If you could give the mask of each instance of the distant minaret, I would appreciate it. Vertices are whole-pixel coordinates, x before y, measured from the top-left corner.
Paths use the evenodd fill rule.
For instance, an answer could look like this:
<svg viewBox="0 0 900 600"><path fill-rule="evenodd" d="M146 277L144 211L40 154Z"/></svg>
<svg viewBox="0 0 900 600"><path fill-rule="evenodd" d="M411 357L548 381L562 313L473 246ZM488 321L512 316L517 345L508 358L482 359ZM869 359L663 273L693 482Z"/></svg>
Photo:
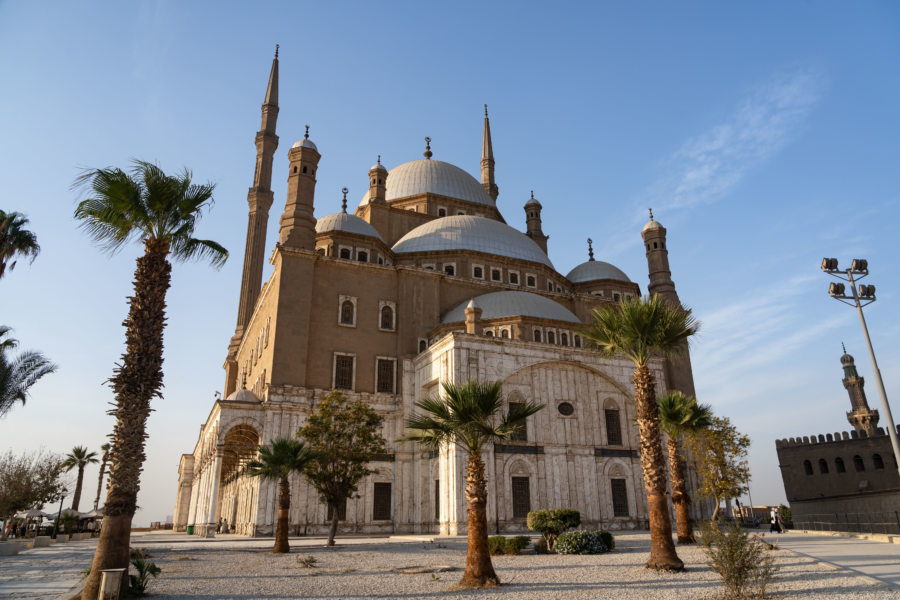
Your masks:
<svg viewBox="0 0 900 600"><path fill-rule="evenodd" d="M547 254L547 240L550 238L542 232L542 220L541 216L542 206L539 201L534 198L533 190L532 189L530 199L525 203L524 208L526 215L526 235L529 237Z"/></svg>
<svg viewBox="0 0 900 600"><path fill-rule="evenodd" d="M386 204L386 179L388 174L387 170L381 163L381 157L379 154L377 163L370 168L368 172L369 180L369 203L376 204Z"/></svg>
<svg viewBox="0 0 900 600"><path fill-rule="evenodd" d="M315 176L318 163L321 157L316 146L309 138L309 127L307 124L304 138L294 144L289 152L289 171L287 199L285 209L280 221L279 244L286 246L315 251L315 236L314 197L316 180Z"/></svg>
<svg viewBox="0 0 900 600"><path fill-rule="evenodd" d="M666 246L666 229L658 222L654 220L651 208L650 213L650 221L644 226L641 234L645 245L649 278L648 292L650 296L657 295L669 302L681 306L671 275ZM666 373L670 390L676 390L690 396L695 396L695 391L688 348L686 343L682 352L677 358L666 359Z"/></svg>
<svg viewBox="0 0 900 600"><path fill-rule="evenodd" d="M229 345L228 359L233 360L244 334L244 330L250 319L260 290L261 284L269 210L273 202L273 194L271 187L273 157L278 145L279 139L275 132L278 113L278 44L274 55L262 110L261 127L255 138L257 154L253 186L249 188L247 200L249 207L248 223L237 321L235 333ZM226 398L236 384L236 373L226 384Z"/></svg>
<svg viewBox="0 0 900 600"><path fill-rule="evenodd" d="M857 432L865 431L870 437L876 433L880 417L878 411L869 408L864 389L864 378L859 376L855 366L853 357L846 352L846 348L842 345L844 352L840 359L843 367L844 375L842 382L849 395L852 411L847 413L847 419Z"/></svg>
<svg viewBox="0 0 900 600"><path fill-rule="evenodd" d="M481 166L481 177L482 185L491 198L496 202L499 193L499 189L495 182L495 175L494 171L495 163L493 154L489 119L488 116L487 106L485 103L485 109Z"/></svg>

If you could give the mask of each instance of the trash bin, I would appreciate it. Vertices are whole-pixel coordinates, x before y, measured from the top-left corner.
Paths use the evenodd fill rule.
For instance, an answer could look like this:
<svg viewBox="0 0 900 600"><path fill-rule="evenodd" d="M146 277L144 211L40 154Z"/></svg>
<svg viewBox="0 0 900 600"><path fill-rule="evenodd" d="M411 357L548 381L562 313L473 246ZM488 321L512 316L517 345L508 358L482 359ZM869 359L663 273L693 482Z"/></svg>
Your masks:
<svg viewBox="0 0 900 600"><path fill-rule="evenodd" d="M193 535L194 533L194 525L188 525L187 528L187 534L189 535Z"/></svg>

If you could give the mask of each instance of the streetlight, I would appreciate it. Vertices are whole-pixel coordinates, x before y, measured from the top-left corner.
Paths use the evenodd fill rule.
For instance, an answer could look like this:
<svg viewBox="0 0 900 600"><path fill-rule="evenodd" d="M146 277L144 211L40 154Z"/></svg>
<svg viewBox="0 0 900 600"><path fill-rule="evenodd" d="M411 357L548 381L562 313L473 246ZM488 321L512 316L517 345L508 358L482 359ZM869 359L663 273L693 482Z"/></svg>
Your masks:
<svg viewBox="0 0 900 600"><path fill-rule="evenodd" d="M862 309L876 300L875 286L855 283L858 279L862 279L869 274L867 260L863 259L853 259L850 268L843 270L839 268L837 258L824 258L820 268L826 273L836 278L849 282L849 287L852 295L845 295L846 286L842 283L833 282L829 284L828 292L830 296L843 303L856 308L859 316L871 361L882 404L883 411L886 418L895 461L900 473L900 444L897 436L896 425L893 419L885 390L881 373L877 363Z"/></svg>

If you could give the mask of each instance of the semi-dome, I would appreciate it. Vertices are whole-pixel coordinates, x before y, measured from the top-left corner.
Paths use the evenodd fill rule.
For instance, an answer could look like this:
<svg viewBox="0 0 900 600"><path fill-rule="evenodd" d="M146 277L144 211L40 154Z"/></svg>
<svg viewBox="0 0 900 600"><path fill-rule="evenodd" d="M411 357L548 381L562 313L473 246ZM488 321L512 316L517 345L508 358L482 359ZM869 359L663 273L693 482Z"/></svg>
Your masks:
<svg viewBox="0 0 900 600"><path fill-rule="evenodd" d="M317 234L335 231L351 233L376 238L383 242L383 240L375 228L363 219L344 212L341 212L327 215L318 219L315 228Z"/></svg>
<svg viewBox="0 0 900 600"><path fill-rule="evenodd" d="M258 398L257 398L253 392L245 388L240 388L231 393L224 401L251 402L259 402Z"/></svg>
<svg viewBox="0 0 900 600"><path fill-rule="evenodd" d="M580 264L570 271L567 276L568 280L573 283L580 283L592 281L608 279L632 283L624 272L613 265L602 261L591 260Z"/></svg>
<svg viewBox="0 0 900 600"><path fill-rule="evenodd" d="M386 190L386 201L390 201L426 193L430 193L494 207L494 202L479 181L459 167L442 161L426 159L421 159L402 164L389 171L385 182ZM367 205L369 198L368 190L361 201L360 206Z"/></svg>
<svg viewBox="0 0 900 600"><path fill-rule="evenodd" d="M555 301L540 295L529 292L517 291L499 291L478 296L474 298L475 305L482 310L481 319L492 319L508 317L530 317L577 323L581 322L572 312ZM465 310L471 300L467 300L448 311L442 318L441 323L452 323L465 321Z"/></svg>
<svg viewBox="0 0 900 600"><path fill-rule="evenodd" d="M420 252L466 250L497 255L543 264L553 269L553 264L536 243L519 231L499 221L482 217L462 215L439 218L419 226L406 234L393 246L393 251L398 254Z"/></svg>

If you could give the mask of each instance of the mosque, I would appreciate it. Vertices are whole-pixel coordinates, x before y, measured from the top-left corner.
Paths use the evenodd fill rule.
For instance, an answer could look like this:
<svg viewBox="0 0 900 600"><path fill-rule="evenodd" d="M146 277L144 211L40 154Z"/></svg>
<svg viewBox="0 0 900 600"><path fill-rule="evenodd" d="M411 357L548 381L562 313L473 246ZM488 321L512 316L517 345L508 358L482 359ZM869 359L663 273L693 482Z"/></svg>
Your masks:
<svg viewBox="0 0 900 600"><path fill-rule="evenodd" d="M253 184L248 193L249 214L236 330L227 349L225 395L214 403L192 451L180 458L174 529L212 536L218 520L226 519L232 531L248 536L273 535L277 511L277 485L246 475L242 466L256 456L256 447L278 437L293 437L319 399L334 389L367 403L383 415L388 451L374 462L378 471L360 484L359 496L339 508L340 532L461 534L465 532L464 455L453 447L433 454L411 443L397 443L416 401L439 392L442 382L501 381L507 403L533 400L546 404L515 437L486 451L489 530L499 532L523 531L528 510L563 507L580 510L583 526L610 529L646 527L647 517L633 407L632 363L625 359L606 359L587 348L578 331L597 306L640 295L639 286L614 265L590 258L564 275L556 270L548 252L548 236L542 229L542 204L533 196L524 203L525 232L510 226L498 209L490 124L485 107L480 181L457 166L433 159L428 137L424 157L388 169L378 160L368 171L368 190L352 213L348 208L345 188L342 212L315 217L316 174L322 157L308 132L289 149L287 198L280 217L278 242L270 254L264 246L269 218L278 111L278 57L275 53L264 101ZM652 217L641 232L648 262L648 293L679 301L667 266L666 229ZM291 480L290 535L319 534L327 531L327 508L301 476ZM652 361L658 393L675 389L694 394L690 358ZM261 282L265 256L275 268L267 281Z"/></svg>

